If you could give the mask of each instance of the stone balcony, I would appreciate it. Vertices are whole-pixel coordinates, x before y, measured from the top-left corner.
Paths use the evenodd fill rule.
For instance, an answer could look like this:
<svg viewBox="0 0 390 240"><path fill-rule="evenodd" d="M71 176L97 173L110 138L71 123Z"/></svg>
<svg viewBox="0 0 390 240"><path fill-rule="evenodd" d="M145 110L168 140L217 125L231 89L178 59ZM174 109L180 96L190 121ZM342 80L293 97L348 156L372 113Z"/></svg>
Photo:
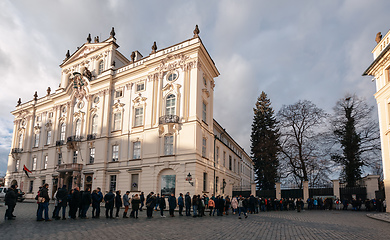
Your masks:
<svg viewBox="0 0 390 240"><path fill-rule="evenodd" d="M59 172L66 172L81 171L83 167L83 164L74 163L71 163L67 164L61 164L56 167L56 171Z"/></svg>
<svg viewBox="0 0 390 240"><path fill-rule="evenodd" d="M160 126L162 124L174 123L178 123L179 121L179 116L175 115L164 115L159 118L159 122Z"/></svg>

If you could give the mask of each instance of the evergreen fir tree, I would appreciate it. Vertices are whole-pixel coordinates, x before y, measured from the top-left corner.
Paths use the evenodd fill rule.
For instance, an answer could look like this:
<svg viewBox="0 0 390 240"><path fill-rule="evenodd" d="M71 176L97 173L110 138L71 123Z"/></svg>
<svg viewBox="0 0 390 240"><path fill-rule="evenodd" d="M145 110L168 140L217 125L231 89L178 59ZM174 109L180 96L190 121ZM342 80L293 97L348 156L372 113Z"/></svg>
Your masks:
<svg viewBox="0 0 390 240"><path fill-rule="evenodd" d="M256 176L256 182L259 189L266 190L275 188L275 183L278 179L278 165L279 167L278 155L280 147L279 138L279 130L277 126L277 122L271 105L271 101L268 99L266 94L262 92L256 103L254 110L253 108L254 113L251 137L251 150Z"/></svg>

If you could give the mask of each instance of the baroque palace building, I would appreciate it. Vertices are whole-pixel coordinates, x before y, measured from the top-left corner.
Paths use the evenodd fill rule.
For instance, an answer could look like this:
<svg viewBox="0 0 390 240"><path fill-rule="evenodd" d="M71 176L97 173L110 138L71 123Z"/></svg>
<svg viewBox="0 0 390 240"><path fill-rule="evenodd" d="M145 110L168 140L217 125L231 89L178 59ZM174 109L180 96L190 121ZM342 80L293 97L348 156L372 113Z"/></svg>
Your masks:
<svg viewBox="0 0 390 240"><path fill-rule="evenodd" d="M380 31L375 38L377 44L372 51L374 60L362 75L365 76L367 75L375 77L373 79L376 83L376 90L375 97L377 102L379 121L381 143L382 157L384 181L386 199L390 199L390 31L382 38ZM390 212L390 207L387 207L385 211Z"/></svg>
<svg viewBox="0 0 390 240"><path fill-rule="evenodd" d="M108 39L100 42L97 36L92 43L90 34L86 42L72 54L67 53L64 61L60 66L62 70L60 86L53 94L48 87L46 96L39 98L36 92L33 100L23 103L19 99L17 107L12 113L15 117L11 152L9 158L6 179L6 186L15 183L26 193L26 197L34 198L39 186L49 182L52 194L64 183L69 189L78 186L82 189L101 187L103 192L113 189L132 192L183 193L188 191L192 194L218 194L231 195L234 189L254 190L254 173L252 160L248 155L213 117L214 79L220 74L198 35L200 31L196 25L193 38L160 50L153 44L151 53L144 58L138 51L132 52L129 59L119 52L113 28ZM24 166L33 173L25 174Z"/></svg>

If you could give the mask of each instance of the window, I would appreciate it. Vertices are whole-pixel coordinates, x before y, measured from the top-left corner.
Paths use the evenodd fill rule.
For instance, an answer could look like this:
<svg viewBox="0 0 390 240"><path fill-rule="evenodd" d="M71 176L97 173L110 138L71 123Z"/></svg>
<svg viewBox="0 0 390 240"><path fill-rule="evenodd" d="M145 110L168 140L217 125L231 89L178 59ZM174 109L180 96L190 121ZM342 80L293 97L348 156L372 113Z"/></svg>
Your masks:
<svg viewBox="0 0 390 240"><path fill-rule="evenodd" d="M33 191L33 187L34 181L30 181L29 188L29 193L32 193Z"/></svg>
<svg viewBox="0 0 390 240"><path fill-rule="evenodd" d="M234 159L233 170L235 173L236 171L236 159Z"/></svg>
<svg viewBox="0 0 390 240"><path fill-rule="evenodd" d="M219 147L216 147L216 159L215 160L217 164L219 161Z"/></svg>
<svg viewBox="0 0 390 240"><path fill-rule="evenodd" d="M229 154L229 170L232 170L232 158Z"/></svg>
<svg viewBox="0 0 390 240"><path fill-rule="evenodd" d="M226 164L226 153L224 150L223 155L223 165L225 168Z"/></svg>
<svg viewBox="0 0 390 240"><path fill-rule="evenodd" d="M139 107L141 108L135 108L135 125L134 125L135 127L140 126L144 125L143 124L143 107Z"/></svg>
<svg viewBox="0 0 390 240"><path fill-rule="evenodd" d="M119 146L117 145L113 145L112 148L112 161L114 162L118 161L119 151Z"/></svg>
<svg viewBox="0 0 390 240"><path fill-rule="evenodd" d="M116 175L111 175L110 178L110 190L113 190L115 193L116 189Z"/></svg>
<svg viewBox="0 0 390 240"><path fill-rule="evenodd" d="M203 191L206 192L207 190L207 173L204 172L203 175Z"/></svg>
<svg viewBox="0 0 390 240"><path fill-rule="evenodd" d="M79 119L76 120L75 129L75 134L76 136L80 136L81 134L81 120Z"/></svg>
<svg viewBox="0 0 390 240"><path fill-rule="evenodd" d="M143 83L138 83L136 86L136 91L139 92L137 91L141 91L145 90L145 82L141 82Z"/></svg>
<svg viewBox="0 0 390 240"><path fill-rule="evenodd" d="M95 104L99 103L99 96L96 96L93 101Z"/></svg>
<svg viewBox="0 0 390 240"><path fill-rule="evenodd" d="M41 134L37 133L34 135L34 147L38 147L39 145L39 135Z"/></svg>
<svg viewBox="0 0 390 240"><path fill-rule="evenodd" d="M47 169L48 161L48 155L45 155L44 158L43 169Z"/></svg>
<svg viewBox="0 0 390 240"><path fill-rule="evenodd" d="M23 148L23 134L22 132L19 136L18 143L18 148L21 149Z"/></svg>
<svg viewBox="0 0 390 240"><path fill-rule="evenodd" d="M48 117L51 118L53 117L53 112L49 112Z"/></svg>
<svg viewBox="0 0 390 240"><path fill-rule="evenodd" d="M164 137L164 155L173 155L173 135L169 135Z"/></svg>
<svg viewBox="0 0 390 240"><path fill-rule="evenodd" d="M37 158L35 157L33 157L32 162L32 170L36 170L37 164Z"/></svg>
<svg viewBox="0 0 390 240"><path fill-rule="evenodd" d="M103 72L104 68L104 62L102 59L99 63L98 70L98 75L99 75Z"/></svg>
<svg viewBox="0 0 390 240"><path fill-rule="evenodd" d="M207 81L205 77L203 77L203 83L206 88L207 86Z"/></svg>
<svg viewBox="0 0 390 240"><path fill-rule="evenodd" d="M61 124L60 133L60 139L61 141L65 141L66 128L66 124L64 123Z"/></svg>
<svg viewBox="0 0 390 240"><path fill-rule="evenodd" d="M90 148L90 152L89 163L92 164L94 163L95 155L95 148Z"/></svg>
<svg viewBox="0 0 390 240"><path fill-rule="evenodd" d="M138 191L138 184L139 174L132 174L131 179L131 191Z"/></svg>
<svg viewBox="0 0 390 240"><path fill-rule="evenodd" d="M72 160L74 160L71 162L76 163L77 163L78 151L76 150L74 151L73 152L73 156Z"/></svg>
<svg viewBox="0 0 390 240"><path fill-rule="evenodd" d="M40 122L41 121L41 117L39 116L36 117L36 122Z"/></svg>
<svg viewBox="0 0 390 240"><path fill-rule="evenodd" d="M122 89L120 90L115 91L115 98L119 98L123 96L123 90Z"/></svg>
<svg viewBox="0 0 390 240"><path fill-rule="evenodd" d="M46 141L46 145L49 145L51 141L51 130L48 130L47 132Z"/></svg>
<svg viewBox="0 0 390 240"><path fill-rule="evenodd" d="M20 159L18 159L17 161L16 159L15 166L15 172L18 172L20 167Z"/></svg>
<svg viewBox="0 0 390 240"><path fill-rule="evenodd" d="M62 164L62 153L58 153L58 163L57 161L58 165Z"/></svg>
<svg viewBox="0 0 390 240"><path fill-rule="evenodd" d="M139 141L137 141L133 143L133 159L140 159L141 157L141 142Z"/></svg>
<svg viewBox="0 0 390 240"><path fill-rule="evenodd" d="M202 157L205 157L206 159L206 149L207 139L205 138L203 138L202 143Z"/></svg>
<svg viewBox="0 0 390 240"><path fill-rule="evenodd" d="M168 75L167 78L168 81L173 81L177 79L178 78L178 74L176 73L172 73Z"/></svg>
<svg viewBox="0 0 390 240"><path fill-rule="evenodd" d="M94 115L92 119L92 134L97 134L98 124L98 115Z"/></svg>
<svg viewBox="0 0 390 240"><path fill-rule="evenodd" d="M176 96L173 94L169 94L166 99L166 115L176 115L175 109L176 101Z"/></svg>
<svg viewBox="0 0 390 240"><path fill-rule="evenodd" d="M202 118L203 122L205 122L206 124L207 120L206 122L207 118L207 106L205 102L203 102L202 114Z"/></svg>
<svg viewBox="0 0 390 240"><path fill-rule="evenodd" d="M115 113L114 116L114 123L113 130L116 131L121 129L121 113L119 112L117 113Z"/></svg>

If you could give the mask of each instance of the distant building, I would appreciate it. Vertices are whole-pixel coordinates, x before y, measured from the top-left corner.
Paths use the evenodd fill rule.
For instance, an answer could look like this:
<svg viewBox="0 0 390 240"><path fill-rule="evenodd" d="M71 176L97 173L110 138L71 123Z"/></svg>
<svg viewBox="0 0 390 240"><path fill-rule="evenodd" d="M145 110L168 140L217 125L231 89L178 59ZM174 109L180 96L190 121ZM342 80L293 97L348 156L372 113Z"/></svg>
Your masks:
<svg viewBox="0 0 390 240"><path fill-rule="evenodd" d="M52 193L64 184L71 188L78 186L82 189L101 187L103 192L110 190L157 192L178 194L182 192L232 195L233 188L242 187L250 187L254 182L253 162L248 155L213 118L214 79L220 74L196 31L193 38L160 50L153 44L151 53L144 58L137 50L130 55L130 60L117 50L118 46L113 30L109 39L100 42L96 37L93 43L90 35L85 43L72 54L67 53L66 58L60 66L62 70L60 87L53 93L48 89L47 94L39 99L36 93L34 99L24 103L20 101L12 113L15 117L11 152L9 156L6 184L17 183L22 190L27 193L27 197L32 197L43 183L49 183ZM30 170L29 177L23 172L24 164Z"/></svg>
<svg viewBox="0 0 390 240"><path fill-rule="evenodd" d="M373 76L376 82L376 90L375 97L377 101L379 120L381 143L383 167L384 183L386 199L390 200L390 128L390 30L383 38L379 32L376 38L377 43L376 47L372 51L374 59L372 63L363 74ZM388 206L386 211L390 212L390 208Z"/></svg>

